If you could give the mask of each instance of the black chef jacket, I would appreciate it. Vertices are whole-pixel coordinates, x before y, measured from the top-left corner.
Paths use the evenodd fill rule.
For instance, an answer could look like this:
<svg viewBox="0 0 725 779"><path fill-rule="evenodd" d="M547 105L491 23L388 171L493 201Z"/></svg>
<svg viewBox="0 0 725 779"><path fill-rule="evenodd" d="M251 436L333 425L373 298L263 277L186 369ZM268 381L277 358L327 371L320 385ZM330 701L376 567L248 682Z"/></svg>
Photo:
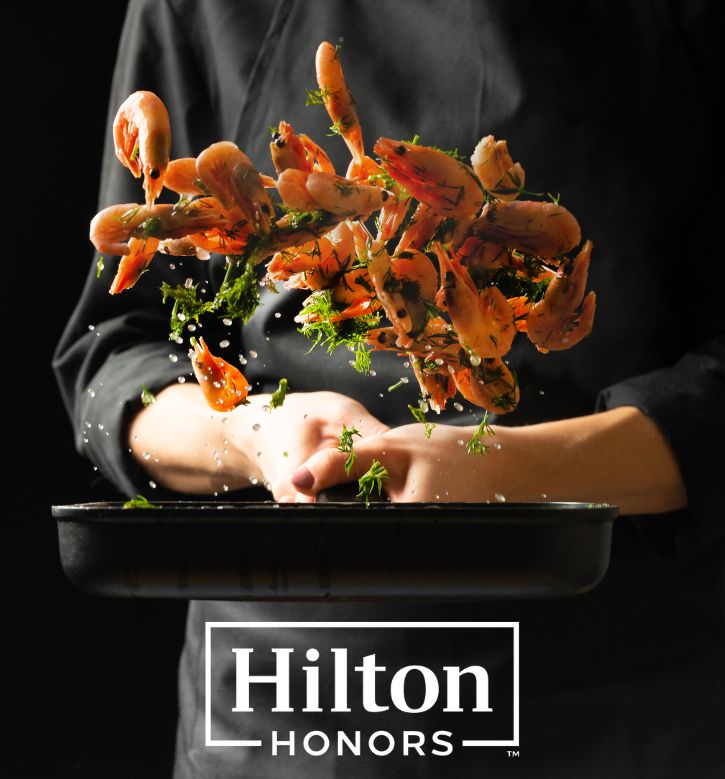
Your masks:
<svg viewBox="0 0 725 779"><path fill-rule="evenodd" d="M191 603L180 673L181 705L175 777L492 776L585 777L700 777L725 775L725 700L723 459L725 380L724 315L720 298L719 243L715 241L713 119L716 63L707 36L715 14L701 3L576 3L410 0L248 0L241 2L131 1L113 81L99 207L141 200L141 186L116 162L110 138L110 120L121 101L137 88L155 91L170 109L173 157L195 156L212 141L234 140L263 172L271 173L268 127L284 119L324 144L342 171L348 155L340 139L326 137L329 119L321 107L305 107L305 89L315 86L314 53L320 40L343 41L344 71L355 96L368 150L380 134L467 151L486 133L507 139L533 190L559 192L595 245L589 284L599 295L593 335L571 350L542 356L521 336L509 356L523 387L520 408L501 424L523 424L585 414L622 405L637 406L656 422L677 456L688 492L689 510L658 517L621 518L616 522L611 567L603 583L586 596L530 602L402 605ZM402 620L515 620L521 623L521 757L514 762L495 749L442 759L337 760L298 756L291 762L242 749L203 748L203 624L205 620ZM141 384L154 391L191 375L184 345L168 342L168 311L160 304L159 284L191 277L211 294L220 284L224 261L158 257L131 293L108 297L109 275L97 281L95 257L81 298L58 347L54 364L79 447L124 492L160 495L128 453L127 423L139 409ZM264 293L260 310L244 329L208 319L201 331L212 348L228 339L224 357L247 356L245 374L257 391L271 391L283 374L297 392L331 388L358 399L389 425L409 422L405 405L418 395L413 382L392 395L385 390L405 372L398 357L385 353L373 355L374 377L361 377L348 365L349 353L311 352L292 324L302 292ZM441 422L471 424L473 416L450 409ZM461 647L462 663L476 651ZM223 685L225 670L211 683ZM223 713L214 724L224 732Z"/></svg>

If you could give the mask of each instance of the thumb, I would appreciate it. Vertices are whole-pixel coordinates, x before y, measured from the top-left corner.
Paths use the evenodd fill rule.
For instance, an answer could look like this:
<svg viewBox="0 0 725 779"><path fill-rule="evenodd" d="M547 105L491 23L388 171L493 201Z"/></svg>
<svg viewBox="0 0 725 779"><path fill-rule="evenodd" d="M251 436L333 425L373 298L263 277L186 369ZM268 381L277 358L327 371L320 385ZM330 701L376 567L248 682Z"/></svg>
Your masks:
<svg viewBox="0 0 725 779"><path fill-rule="evenodd" d="M358 445L355 452L355 458L349 474L345 471L345 464L349 455L334 448L322 449L314 454L299 466L297 470L292 474L291 481L294 487L301 493L308 495L317 495L320 491L336 485L355 481L366 472L370 465L372 459L361 452Z"/></svg>

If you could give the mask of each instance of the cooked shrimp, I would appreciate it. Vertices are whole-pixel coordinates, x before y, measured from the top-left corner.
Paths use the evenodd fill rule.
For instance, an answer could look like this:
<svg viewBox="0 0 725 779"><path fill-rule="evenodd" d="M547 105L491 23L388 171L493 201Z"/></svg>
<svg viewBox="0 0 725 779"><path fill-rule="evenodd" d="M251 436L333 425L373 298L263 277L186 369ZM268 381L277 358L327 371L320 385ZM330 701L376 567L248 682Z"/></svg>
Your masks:
<svg viewBox="0 0 725 779"><path fill-rule="evenodd" d="M225 141L213 144L203 151L196 160L197 176L210 193L217 199L233 224L241 226L247 223L251 224L257 233L265 234L269 232L271 218L273 211L270 198L258 173L247 156L232 142Z"/></svg>
<svg viewBox="0 0 725 779"><path fill-rule="evenodd" d="M144 189L146 193L146 205L152 205L162 190L170 152L170 126L168 112L162 101L154 93L146 91L137 91L128 97L119 108L113 123L113 135L116 155L122 164L129 169L136 178L144 176Z"/></svg>
<svg viewBox="0 0 725 779"><path fill-rule="evenodd" d="M470 218L476 215L484 203L483 192L479 181L470 167L437 149L385 138L379 138L374 148L387 172L417 199L433 208L440 215L457 219Z"/></svg>
<svg viewBox="0 0 725 779"><path fill-rule="evenodd" d="M410 249L420 250L430 241L442 219L441 215L436 212L432 207L423 202L419 202L411 219L401 236L397 246L398 252Z"/></svg>
<svg viewBox="0 0 725 779"><path fill-rule="evenodd" d="M536 346L538 350L545 353L551 350L565 350L575 345L591 332L596 306L596 296L593 291L584 296L593 245L591 241L587 241L572 262L563 263L549 285L543 298L532 305L526 321L526 330L529 338Z"/></svg>
<svg viewBox="0 0 725 779"><path fill-rule="evenodd" d="M338 49L327 42L322 42L316 51L316 71L319 90L326 109L333 122L333 131L340 134L348 147L354 160L361 160L364 154L361 126L356 111L352 95L346 84L338 54Z"/></svg>
<svg viewBox="0 0 725 779"><path fill-rule="evenodd" d="M312 165L313 170L335 174L334 166L326 152L308 136L300 132L299 139L306 151L308 158Z"/></svg>
<svg viewBox="0 0 725 779"><path fill-rule="evenodd" d="M447 312L461 344L469 354L479 359L504 356L510 349L516 332L513 310L497 287L490 286L478 291L468 272L456 257L452 257L437 241L434 247L440 266L441 286L436 299L436 305Z"/></svg>
<svg viewBox="0 0 725 779"><path fill-rule="evenodd" d="M422 360L411 353L409 359L415 375L421 389L421 394L432 410L438 413L445 408L447 400L455 396L456 392L456 385L452 376L445 365L437 366L435 370L431 370Z"/></svg>
<svg viewBox="0 0 725 779"><path fill-rule="evenodd" d="M284 121L280 121L270 144L270 152L273 164L278 174L288 169L295 169L310 172L313 168L312 162L308 158L305 148L290 124Z"/></svg>
<svg viewBox="0 0 725 779"><path fill-rule="evenodd" d="M206 193L199 186L199 181L197 177L196 164L196 158L180 158L169 161L164 180L164 187L185 197L199 196Z"/></svg>
<svg viewBox="0 0 725 779"><path fill-rule="evenodd" d="M499 243L511 249L547 258L551 258L570 251L580 243L581 235L579 224L572 214L564 207L551 202L527 201L513 201L487 204L478 219L474 221L471 227L471 233L488 240Z"/></svg>
<svg viewBox="0 0 725 779"><path fill-rule="evenodd" d="M90 225L90 239L98 251L105 254L127 255L130 251L129 242L130 238L177 238L204 230L227 225L227 220L216 201L211 198L201 198L181 207L177 205L161 204L146 206L135 204L122 204L105 208L95 216Z"/></svg>
<svg viewBox="0 0 725 779"><path fill-rule="evenodd" d="M501 359L497 357L483 359L479 366L465 367L457 367L449 364L449 370L457 388L468 401L493 413L500 414L508 413L514 410L518 403L519 397L519 387L515 376Z"/></svg>
<svg viewBox="0 0 725 779"><path fill-rule="evenodd" d="M505 201L515 200L525 185L525 172L521 165L513 162L505 140L496 141L492 134L481 139L477 145L471 157L472 168L485 188L496 197Z"/></svg>
<svg viewBox="0 0 725 779"><path fill-rule="evenodd" d="M109 292L114 295L134 286L143 273L147 270L159 246L159 240L155 238L141 239L132 237L129 242L129 253L121 257L120 263Z"/></svg>
<svg viewBox="0 0 725 779"><path fill-rule="evenodd" d="M380 210L392 194L384 189L330 174L321 172L313 172L308 175L306 186L308 192L318 205L320 209L349 218L360 219L366 219L372 213Z"/></svg>
<svg viewBox="0 0 725 779"><path fill-rule="evenodd" d="M240 370L210 352L202 337L198 341L192 338L191 343L193 348L189 353L193 370L208 405L215 411L230 411L245 402L246 396L251 388Z"/></svg>
<svg viewBox="0 0 725 779"><path fill-rule="evenodd" d="M308 172L292 168L288 168L278 176L277 185L277 189L284 204L289 208L304 212L318 210L319 206L307 189L307 184Z"/></svg>

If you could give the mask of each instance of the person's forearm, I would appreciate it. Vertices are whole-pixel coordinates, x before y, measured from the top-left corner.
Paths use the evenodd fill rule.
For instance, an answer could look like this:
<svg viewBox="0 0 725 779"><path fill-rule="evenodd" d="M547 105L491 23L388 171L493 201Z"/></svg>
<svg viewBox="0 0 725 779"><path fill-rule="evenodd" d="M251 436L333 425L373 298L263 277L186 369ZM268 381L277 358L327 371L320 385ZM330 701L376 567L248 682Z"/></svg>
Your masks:
<svg viewBox="0 0 725 779"><path fill-rule="evenodd" d="M139 412L130 425L128 444L134 456L154 480L168 488L182 493L209 494L223 491L225 486L230 490L251 486L250 478L259 479L260 475L256 459L249 451L250 444L240 439L240 431L253 425L252 415L257 414L263 402L268 402L269 396L249 396L250 406L242 406L229 413L236 416L247 414L250 418L248 427L223 421L231 415L213 411L207 404L198 384L171 385L158 394L156 401Z"/></svg>
<svg viewBox="0 0 725 779"><path fill-rule="evenodd" d="M520 464L515 483L508 488L507 499L529 501L570 501L605 502L618 505L622 514L662 513L679 509L687 505L687 496L677 461L669 445L653 421L635 407L624 407L588 416L517 428L497 427L497 442L513 449Z"/></svg>

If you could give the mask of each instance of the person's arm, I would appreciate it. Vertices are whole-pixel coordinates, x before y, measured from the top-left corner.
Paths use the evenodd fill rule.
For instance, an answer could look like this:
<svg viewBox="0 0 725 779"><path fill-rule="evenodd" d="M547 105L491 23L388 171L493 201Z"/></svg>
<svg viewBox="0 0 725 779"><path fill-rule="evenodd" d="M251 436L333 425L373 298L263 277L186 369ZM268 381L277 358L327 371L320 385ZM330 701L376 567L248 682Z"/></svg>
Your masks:
<svg viewBox="0 0 725 779"><path fill-rule="evenodd" d="M430 438L425 440L422 425L407 425L356 443L356 464L348 478L343 468L344 456L330 449L316 453L293 475L292 482L299 491L311 495L334 484L360 478L375 457L390 473L384 487L393 501L456 501L479 502L503 500L510 502L570 501L603 502L618 505L622 514L653 514L677 510L687 505L687 496L676 458L657 426L637 408L624 407L577 418L520 427L494 426L495 435L481 439L488 449L484 455L468 453L466 447L476 427L436 426Z"/></svg>

